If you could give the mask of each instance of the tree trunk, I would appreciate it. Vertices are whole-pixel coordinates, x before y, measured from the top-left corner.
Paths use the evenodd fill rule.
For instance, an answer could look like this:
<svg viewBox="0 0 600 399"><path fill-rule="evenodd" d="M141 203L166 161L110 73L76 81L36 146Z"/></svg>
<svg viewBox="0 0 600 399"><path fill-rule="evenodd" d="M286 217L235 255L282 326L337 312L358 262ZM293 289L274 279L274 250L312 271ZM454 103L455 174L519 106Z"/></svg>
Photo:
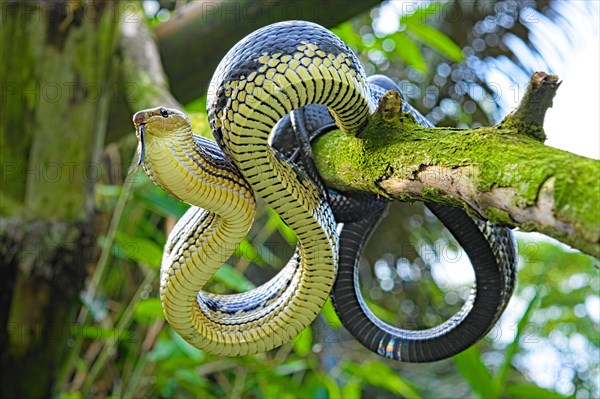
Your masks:
<svg viewBox="0 0 600 399"><path fill-rule="evenodd" d="M2 119L0 126L0 154L2 158L2 182L0 215L0 253L2 272L0 306L1 321L0 397L51 397L56 378L68 356L68 343L78 331L74 322L75 313L81 306L79 297L89 265L94 261L93 184L101 175L98 158L103 146L109 103L113 95L114 57L119 27L119 3L110 1L82 3L64 2L20 2L3 4L0 43L3 52L0 74L3 78Z"/></svg>

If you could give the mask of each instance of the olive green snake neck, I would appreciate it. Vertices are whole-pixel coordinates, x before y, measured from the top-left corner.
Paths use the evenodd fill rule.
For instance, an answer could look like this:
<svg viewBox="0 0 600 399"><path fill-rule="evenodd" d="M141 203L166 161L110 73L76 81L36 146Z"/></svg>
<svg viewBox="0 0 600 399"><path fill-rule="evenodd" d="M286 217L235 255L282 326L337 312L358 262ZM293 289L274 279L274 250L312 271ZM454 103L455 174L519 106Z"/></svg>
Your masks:
<svg viewBox="0 0 600 399"><path fill-rule="evenodd" d="M329 294L335 270L335 259L330 249L330 274L318 273L316 282L304 269L311 267L315 270L322 260L314 258L321 243L318 239L304 245L311 252L301 257L307 250L299 247L298 253L279 274L263 286L242 294L230 295L214 295L200 290L230 256L248 232L254 217L256 202L252 189L210 140L193 135L188 119L179 111L158 108L139 112L133 117L142 145L140 162L147 174L154 183L171 195L194 206L180 219L167 240L161 268L161 299L166 317L172 327L191 344L210 353L233 356L262 352L287 342L312 322L322 305L306 300L312 295L320 293L324 301ZM308 284L312 285L313 292L303 289Z"/></svg>

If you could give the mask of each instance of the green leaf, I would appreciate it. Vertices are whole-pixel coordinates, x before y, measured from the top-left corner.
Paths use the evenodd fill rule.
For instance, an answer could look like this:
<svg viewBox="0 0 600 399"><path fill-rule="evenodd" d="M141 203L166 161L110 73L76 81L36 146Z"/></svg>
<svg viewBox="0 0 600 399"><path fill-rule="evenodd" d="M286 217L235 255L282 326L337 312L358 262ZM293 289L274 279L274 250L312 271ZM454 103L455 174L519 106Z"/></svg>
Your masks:
<svg viewBox="0 0 600 399"><path fill-rule="evenodd" d="M381 305L376 302L364 298L365 301L368 307L373 313L376 317L387 323L393 324L398 316L393 312Z"/></svg>
<svg viewBox="0 0 600 399"><path fill-rule="evenodd" d="M253 247L257 251L257 255L261 262L255 262L260 266L269 266L277 269L281 268L286 265L289 259L283 259L279 256L272 250L267 245L259 244L254 244Z"/></svg>
<svg viewBox="0 0 600 399"><path fill-rule="evenodd" d="M362 39L360 35L356 31L350 22L347 21L343 23L332 29L332 32L342 39L345 43L349 45L359 49L364 47Z"/></svg>
<svg viewBox="0 0 600 399"><path fill-rule="evenodd" d="M424 74L429 70L420 49L414 41L404 32L397 32L389 36L394 40L396 45L393 54L400 58L405 64L412 67L419 72Z"/></svg>
<svg viewBox="0 0 600 399"><path fill-rule="evenodd" d="M204 360L206 356L204 352L196 348L183 339L180 335L172 331L171 337L175 344L178 349L185 354L194 361L199 362Z"/></svg>
<svg viewBox="0 0 600 399"><path fill-rule="evenodd" d="M409 34L424 44L435 49L443 55L456 62L461 62L464 58L461 48L450 38L443 33L419 21L419 20L410 18L406 22L407 30Z"/></svg>
<svg viewBox="0 0 600 399"><path fill-rule="evenodd" d="M135 305L134 314L137 319L146 320L161 319L165 319L165 318L160 300L157 298L149 298L144 300L140 301Z"/></svg>
<svg viewBox="0 0 600 399"><path fill-rule="evenodd" d="M263 267L269 265L261 255L262 251L258 251L253 244L249 242L245 237L236 250L234 256L241 257L251 262L253 262Z"/></svg>
<svg viewBox="0 0 600 399"><path fill-rule="evenodd" d="M516 399L537 399L541 398L548 399L564 399L569 397L554 391L539 387L535 385L531 384L512 384L506 386L506 392L507 396Z"/></svg>
<svg viewBox="0 0 600 399"><path fill-rule="evenodd" d="M318 373L319 380L327 390L328 395L326 396L329 398L341 398L341 393L339 387L333 378L324 372Z"/></svg>
<svg viewBox="0 0 600 399"><path fill-rule="evenodd" d="M341 393L341 398L352 399L361 399L362 395L362 386L358 380L352 377L342 388Z"/></svg>
<svg viewBox="0 0 600 399"><path fill-rule="evenodd" d="M132 259L140 263L145 264L153 268L159 268L162 262L163 248L156 243L148 239L140 237L132 237L122 232L117 232L116 236L116 240L122 252L122 257Z"/></svg>
<svg viewBox="0 0 600 399"><path fill-rule="evenodd" d="M234 255L249 261L255 263L259 266L263 267L281 265L285 265L287 262L287 258L285 261L275 254L268 246L261 244L253 244L245 238L236 249ZM275 231L276 227L272 230Z"/></svg>
<svg viewBox="0 0 600 399"><path fill-rule="evenodd" d="M130 224L119 230L129 233L134 231L136 236L147 238L161 245L166 241L166 235L164 229L163 229L157 225L156 220L151 220L145 217L143 211L138 213L130 219Z"/></svg>
<svg viewBox="0 0 600 399"><path fill-rule="evenodd" d="M289 375L297 373L306 370L308 367L306 360L302 360L298 359L299 360L294 360L288 361L276 367L274 371L276 375Z"/></svg>
<svg viewBox="0 0 600 399"><path fill-rule="evenodd" d="M99 196L112 198L116 198L121 194L122 190L122 186L114 185L100 184L96 184L94 187L95 194Z"/></svg>
<svg viewBox="0 0 600 399"><path fill-rule="evenodd" d="M312 331L310 325L309 327L304 328L293 341L294 350L298 356L305 356L311 352L313 341Z"/></svg>
<svg viewBox="0 0 600 399"><path fill-rule="evenodd" d="M321 313L329 325L334 329L339 329L342 325L342 323L338 317L330 298L329 297L322 308Z"/></svg>
<svg viewBox="0 0 600 399"><path fill-rule="evenodd" d="M206 96L201 96L190 102L185 105L185 114L193 114L197 113L202 114L205 119L207 119L206 108ZM194 129L194 133L202 135L202 132L198 132Z"/></svg>
<svg viewBox="0 0 600 399"><path fill-rule="evenodd" d="M88 325L81 327L79 333L85 338L91 340L100 340L112 338L117 338L117 332L112 328L104 328L94 325Z"/></svg>
<svg viewBox="0 0 600 399"><path fill-rule="evenodd" d="M167 339L161 338L157 342L152 350L148 353L147 357L149 361L154 362L159 362L176 357L177 353L177 348L175 343L171 339ZM163 365L161 362L161 367Z"/></svg>
<svg viewBox="0 0 600 399"><path fill-rule="evenodd" d="M174 372L175 376L181 381L188 382L193 385L204 385L205 381L195 370L189 369L181 369Z"/></svg>
<svg viewBox="0 0 600 399"><path fill-rule="evenodd" d="M169 196L157 187L149 184L144 191L139 190L135 191L135 199L139 200L147 205L149 209L163 216L170 216L181 217L186 212L189 207L189 205Z"/></svg>
<svg viewBox="0 0 600 399"><path fill-rule="evenodd" d="M245 292L254 288L256 286L250 282L244 275L230 265L228 264L223 264L219 269L212 278L216 281L222 283L228 288L235 291L240 292Z"/></svg>
<svg viewBox="0 0 600 399"><path fill-rule="evenodd" d="M290 245L294 245L297 241L297 239L293 231L279 216L275 211L270 208L269 207L267 211L269 216L267 224L269 227L274 226L280 233L284 238Z"/></svg>
<svg viewBox="0 0 600 399"><path fill-rule="evenodd" d="M496 397L492 376L486 366L482 363L478 349L475 345L453 357L453 359L458 369L465 379L469 384L474 392L480 397L485 398L491 398Z"/></svg>
<svg viewBox="0 0 600 399"><path fill-rule="evenodd" d="M388 366L385 363L375 362L369 362L357 367L355 363L348 363L344 368L347 372L360 378L370 385L380 387L394 394L408 398L420 398L417 388L409 381L403 378Z"/></svg>
<svg viewBox="0 0 600 399"><path fill-rule="evenodd" d="M520 338L529 322L529 317L534 306L534 304L538 302L538 291L536 290L521 318L518 323L515 338L511 344L505 349L505 359L496 376L495 383L498 393L500 393L505 389L508 372L511 366L512 360L515 355L518 351Z"/></svg>

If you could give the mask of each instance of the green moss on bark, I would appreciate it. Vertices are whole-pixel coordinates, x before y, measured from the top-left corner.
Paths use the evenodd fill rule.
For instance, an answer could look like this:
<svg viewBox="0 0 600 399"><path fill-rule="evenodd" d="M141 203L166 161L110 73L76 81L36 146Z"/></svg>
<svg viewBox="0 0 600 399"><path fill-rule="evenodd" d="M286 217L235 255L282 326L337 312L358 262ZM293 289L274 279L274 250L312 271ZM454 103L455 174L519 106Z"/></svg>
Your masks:
<svg viewBox="0 0 600 399"><path fill-rule="evenodd" d="M359 138L335 131L318 139L313 146L318 169L327 184L339 190L378 193L399 200L426 200L457 204L498 224L529 230L541 231L596 256L600 256L600 212L598 208L600 189L597 179L600 174L600 162L543 145L538 139L511 127L498 126L464 130L445 128L422 128L406 117L401 121L387 122L375 116L374 120ZM384 190L381 183L392 181L407 187L420 187L419 191ZM553 182L550 196L540 203L540 190L550 178ZM460 179L454 183L464 192L449 195L444 184L453 179ZM424 170L431 173L431 167L435 167L440 175L423 183ZM542 219L538 221L526 221L528 214ZM493 205L498 201L503 202L502 209Z"/></svg>

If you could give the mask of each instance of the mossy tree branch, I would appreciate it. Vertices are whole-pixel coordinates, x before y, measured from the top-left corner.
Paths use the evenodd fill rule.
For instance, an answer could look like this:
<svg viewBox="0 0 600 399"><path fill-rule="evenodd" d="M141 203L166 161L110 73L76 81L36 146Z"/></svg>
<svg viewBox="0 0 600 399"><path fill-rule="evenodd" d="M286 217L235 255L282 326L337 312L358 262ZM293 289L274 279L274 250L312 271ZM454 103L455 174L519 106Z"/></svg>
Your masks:
<svg viewBox="0 0 600 399"><path fill-rule="evenodd" d="M538 72L533 76L523 100L519 107L496 126L473 129L423 128L409 115L401 112L401 99L397 92L388 92L382 99L372 121L360 137L349 136L337 130L320 138L313 146L318 169L327 184L338 190L376 193L400 201L430 201L456 205L497 224L546 234L596 257L600 257L600 186L597 181L600 174L600 162L543 145L545 135L542 127L544 116L560 83L556 76Z"/></svg>

